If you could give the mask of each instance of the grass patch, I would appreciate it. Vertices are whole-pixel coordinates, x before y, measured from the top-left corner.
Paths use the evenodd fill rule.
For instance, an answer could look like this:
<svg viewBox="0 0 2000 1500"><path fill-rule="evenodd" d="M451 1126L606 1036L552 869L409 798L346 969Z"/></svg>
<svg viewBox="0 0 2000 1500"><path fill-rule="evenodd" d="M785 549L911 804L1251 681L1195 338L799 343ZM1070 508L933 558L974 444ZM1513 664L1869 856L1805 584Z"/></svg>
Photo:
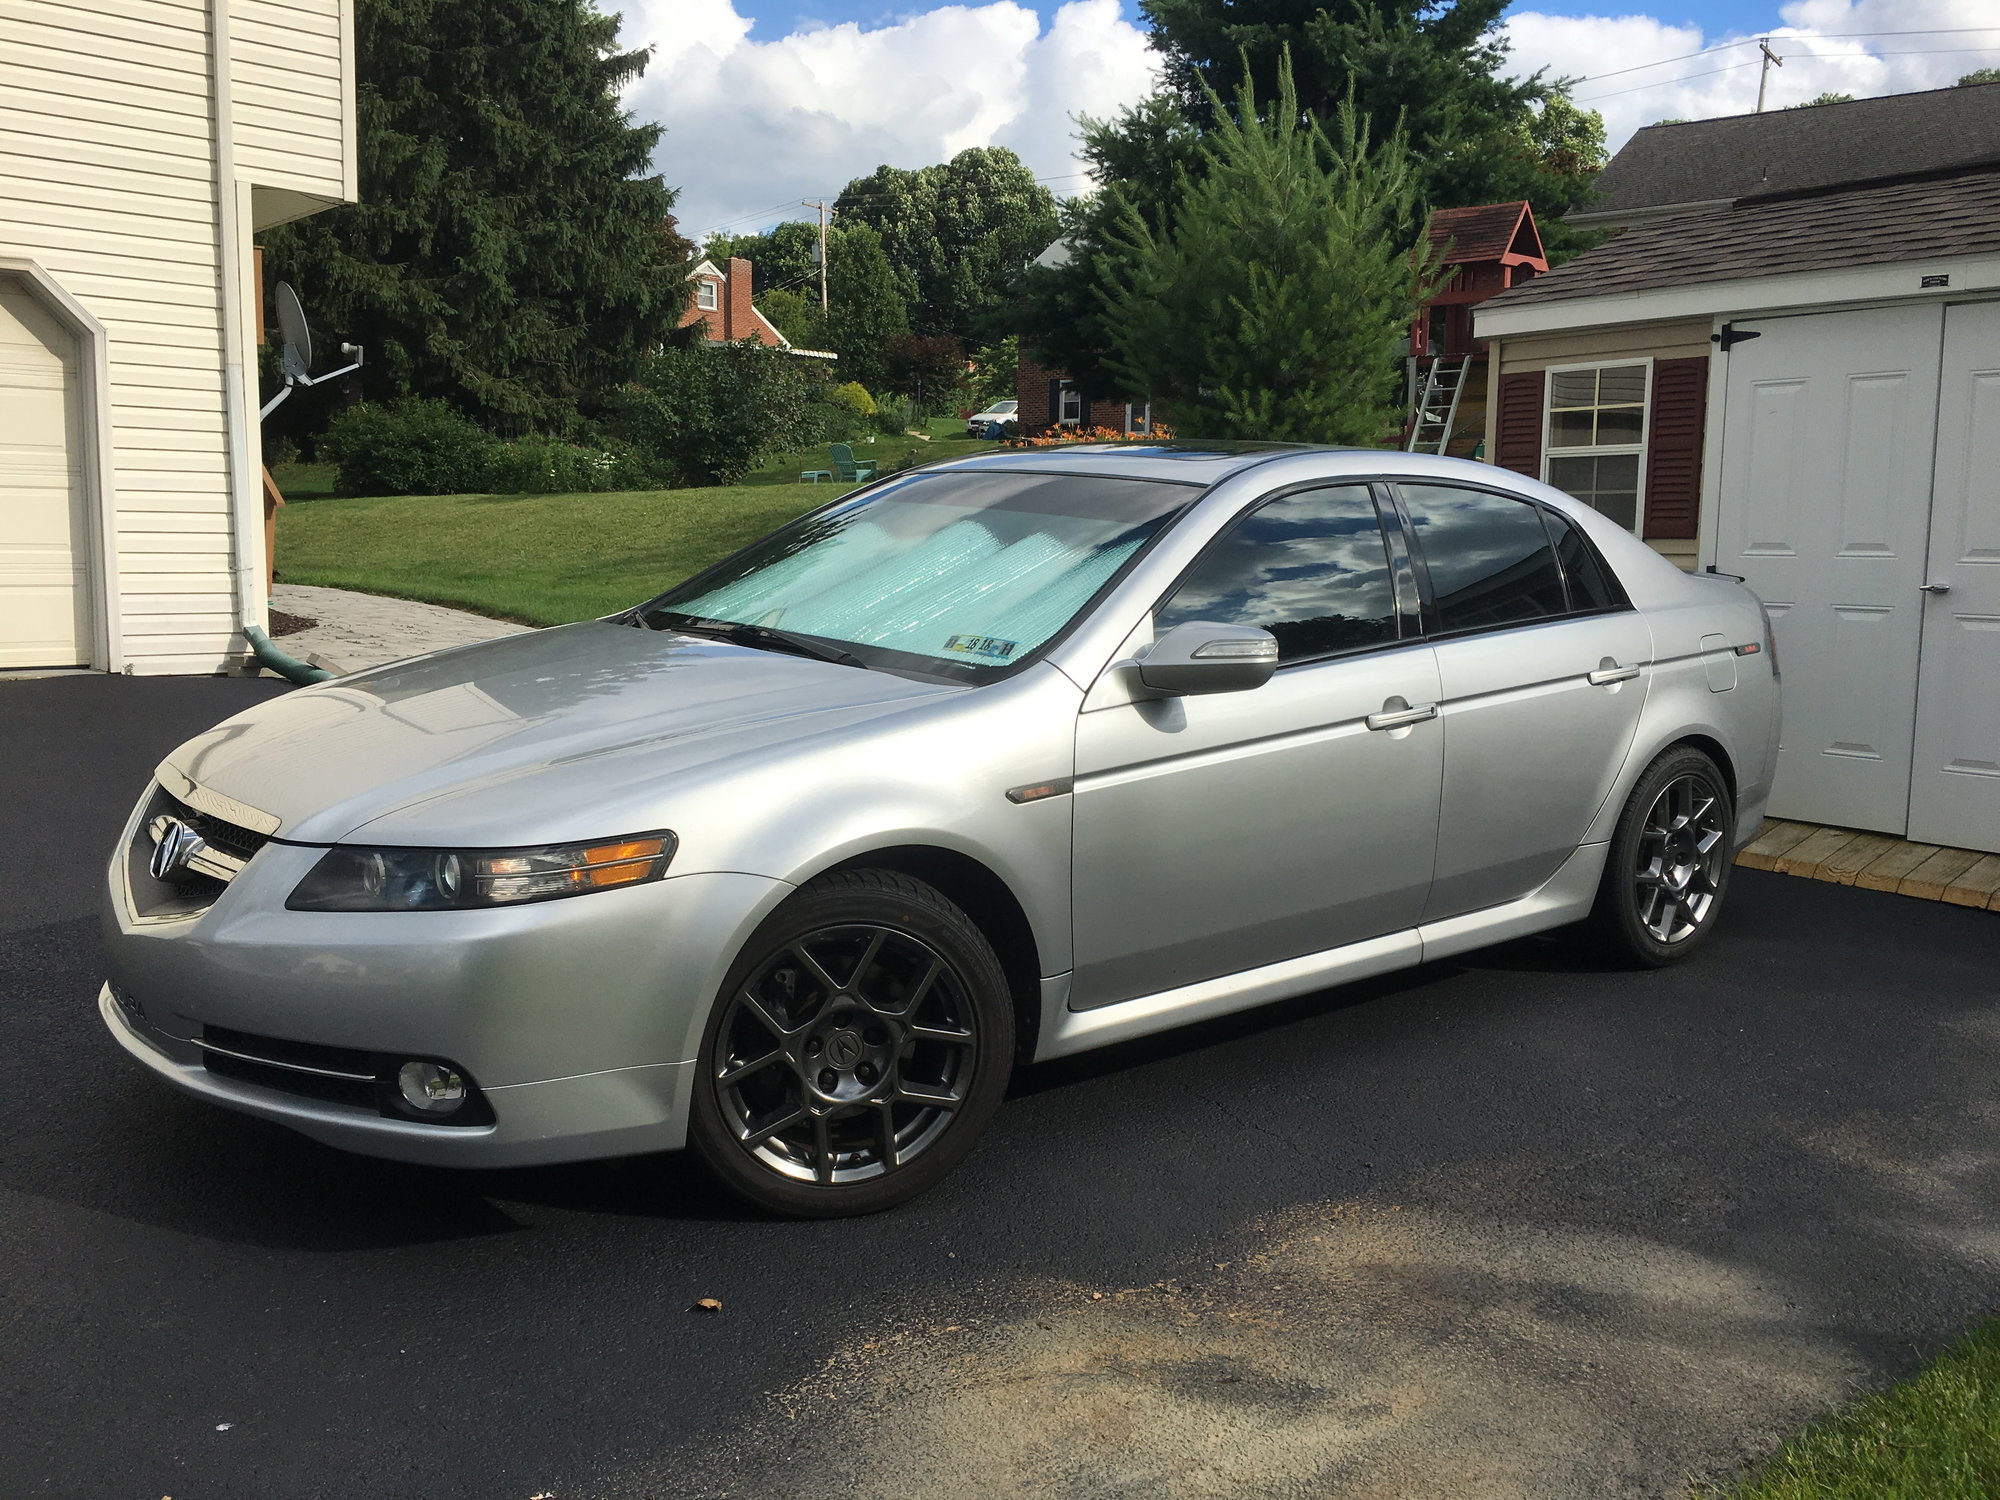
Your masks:
<svg viewBox="0 0 2000 1500"><path fill-rule="evenodd" d="M288 465L273 475L291 502L278 512L277 565L281 582L326 586L432 602L535 625L554 625L605 614L650 597L851 487L799 484L800 468L825 466L824 448L773 459L739 485L709 488L602 494L423 496L308 499L316 480L331 489L328 466ZM991 447L959 438L944 440L880 439L873 449L856 444L857 456L875 457L885 468L913 452L928 458L959 456Z"/></svg>
<svg viewBox="0 0 2000 1500"><path fill-rule="evenodd" d="M1977 1327L1916 1376L1810 1426L1734 1489L1696 1491L1710 1500L1890 1500L1989 1500L2000 1493L2000 1320Z"/></svg>

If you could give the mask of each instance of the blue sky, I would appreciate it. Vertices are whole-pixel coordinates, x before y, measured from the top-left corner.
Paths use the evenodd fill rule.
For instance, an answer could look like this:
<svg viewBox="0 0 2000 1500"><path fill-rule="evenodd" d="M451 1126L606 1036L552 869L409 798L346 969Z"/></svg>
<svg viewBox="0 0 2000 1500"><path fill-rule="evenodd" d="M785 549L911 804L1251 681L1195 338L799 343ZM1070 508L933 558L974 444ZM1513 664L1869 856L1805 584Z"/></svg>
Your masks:
<svg viewBox="0 0 2000 1500"><path fill-rule="evenodd" d="M1670 0L1666 3L1606 3L1602 0L1527 0L1513 8L1567 16L1645 14L1670 25L1693 24L1708 32L1741 30L1778 24L1777 4L1745 4L1738 0ZM808 25L856 22L868 28L891 22L913 12L935 8L933 4L876 0L745 0L739 9L756 20L752 38L764 42ZM1061 0L1016 0L1049 19ZM1125 13L1136 21L1138 12L1133 0L1124 0Z"/></svg>
<svg viewBox="0 0 2000 1500"><path fill-rule="evenodd" d="M654 49L646 73L627 93L628 108L665 128L656 166L680 194L682 223L695 236L805 215L801 200L835 197L846 182L883 164L917 168L976 145L1012 148L1059 195L1088 190L1075 153L1075 116L1110 116L1154 88L1159 57L1145 44L1135 0L598 0L624 15L624 40ZM1705 118L1747 112L1756 106L1760 73L1754 36L1781 27L1785 66L1770 73L1769 106L1780 109L1828 90L1866 96L1948 86L1962 73L2000 60L2000 0L1518 0L1503 22L1512 45L1509 71L1576 78L1576 101L1601 112L1614 152L1637 130L1663 118Z"/></svg>

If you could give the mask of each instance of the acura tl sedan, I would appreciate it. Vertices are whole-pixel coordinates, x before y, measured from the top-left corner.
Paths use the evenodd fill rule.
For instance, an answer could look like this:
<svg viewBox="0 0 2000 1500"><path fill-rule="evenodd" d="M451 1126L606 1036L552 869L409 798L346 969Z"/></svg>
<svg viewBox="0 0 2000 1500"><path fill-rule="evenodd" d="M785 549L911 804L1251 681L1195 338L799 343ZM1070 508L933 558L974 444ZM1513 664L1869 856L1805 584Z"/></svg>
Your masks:
<svg viewBox="0 0 2000 1500"><path fill-rule="evenodd" d="M1115 445L989 454L893 477L847 495L624 614L427 655L293 692L230 719L173 751L133 811L109 869L104 1023L127 1051L181 1090L360 1152L438 1165L501 1166L690 1148L721 1181L765 1208L794 1216L863 1213L909 1199L959 1163L998 1108L1012 1068L1571 924L1631 966L1670 964L1697 950L1719 922L1734 852L1759 826L1776 757L1780 696L1768 622L1758 600L1728 577L1683 574L1618 525L1546 486L1485 465L1396 452Z"/></svg>

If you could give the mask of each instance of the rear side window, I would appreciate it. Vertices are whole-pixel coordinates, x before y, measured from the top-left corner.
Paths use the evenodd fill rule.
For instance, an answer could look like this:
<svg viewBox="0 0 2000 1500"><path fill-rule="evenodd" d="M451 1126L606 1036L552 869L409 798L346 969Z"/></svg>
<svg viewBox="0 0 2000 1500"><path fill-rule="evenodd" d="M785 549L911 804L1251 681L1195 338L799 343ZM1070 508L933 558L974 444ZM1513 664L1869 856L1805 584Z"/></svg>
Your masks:
<svg viewBox="0 0 2000 1500"><path fill-rule="evenodd" d="M1488 492L1433 485L1400 484L1400 491L1429 577L1440 630L1448 632L1558 617L1568 612L1562 574L1538 507L1529 502Z"/></svg>
<svg viewBox="0 0 2000 1500"><path fill-rule="evenodd" d="M1270 631L1279 643L1281 662L1366 648L1398 639L1397 606L1384 537L1368 487L1351 484L1307 491L1269 501L1240 520L1155 610L1156 631L1194 620L1254 626Z"/></svg>
<svg viewBox="0 0 2000 1500"><path fill-rule="evenodd" d="M1571 610L1579 613L1602 611L1619 607L1622 600L1607 578L1602 564L1579 530L1566 518L1552 511L1543 511L1543 517L1554 543L1568 587Z"/></svg>

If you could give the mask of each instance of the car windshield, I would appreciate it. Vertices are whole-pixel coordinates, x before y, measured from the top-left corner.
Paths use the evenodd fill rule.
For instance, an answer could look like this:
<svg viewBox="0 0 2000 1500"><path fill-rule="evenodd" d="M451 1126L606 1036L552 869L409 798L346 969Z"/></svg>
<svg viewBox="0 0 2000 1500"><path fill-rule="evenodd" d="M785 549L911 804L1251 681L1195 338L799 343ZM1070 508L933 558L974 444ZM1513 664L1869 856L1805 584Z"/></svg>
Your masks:
<svg viewBox="0 0 2000 1500"><path fill-rule="evenodd" d="M1063 631L1147 541L1200 492L1188 485L1130 479L1023 473L946 471L894 480L803 518L645 606L639 618L655 628L752 626L839 644L865 665L971 682L987 681L1030 657ZM735 638L756 646L753 632Z"/></svg>

